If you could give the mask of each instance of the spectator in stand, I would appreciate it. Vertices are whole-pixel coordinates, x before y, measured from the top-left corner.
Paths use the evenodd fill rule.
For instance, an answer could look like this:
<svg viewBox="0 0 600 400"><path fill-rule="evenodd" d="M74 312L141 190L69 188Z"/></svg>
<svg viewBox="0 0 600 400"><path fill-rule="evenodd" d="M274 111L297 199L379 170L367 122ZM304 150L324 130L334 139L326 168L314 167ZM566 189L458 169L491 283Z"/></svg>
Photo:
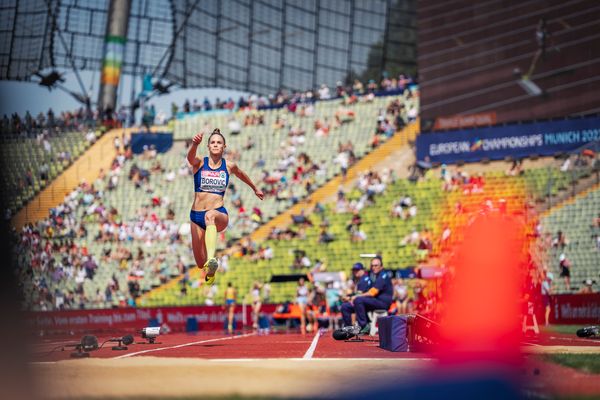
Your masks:
<svg viewBox="0 0 600 400"><path fill-rule="evenodd" d="M439 243L441 251L445 251L449 249L451 241L451 235L452 231L448 225L444 225L440 239L440 243Z"/></svg>
<svg viewBox="0 0 600 400"><path fill-rule="evenodd" d="M353 227L350 231L350 241L353 242L361 242L367 240L367 234L362 229L355 227Z"/></svg>
<svg viewBox="0 0 600 400"><path fill-rule="evenodd" d="M311 220L305 215L305 211L306 210L302 209L300 214L294 215L291 216L292 220L295 225L305 226L313 226Z"/></svg>
<svg viewBox="0 0 600 400"><path fill-rule="evenodd" d="M356 94L360 95L364 94L364 87L362 83L357 79L355 79L352 87L352 91Z"/></svg>
<svg viewBox="0 0 600 400"><path fill-rule="evenodd" d="M600 214L599 212L598 216L593 219L592 223L592 227L595 228L600 228Z"/></svg>
<svg viewBox="0 0 600 400"><path fill-rule="evenodd" d="M367 317L367 312L378 309L388 310L393 300L393 288L391 280L391 273L383 270L383 265L382 258L378 256L371 259L371 269L376 278L374 284L367 292L353 295L348 302L343 303L341 309L345 327L352 327L352 314L355 312L357 324L354 329L354 334L364 334L370 332L370 326Z"/></svg>
<svg viewBox="0 0 600 400"><path fill-rule="evenodd" d="M318 242L318 243L323 244L327 244L334 241L335 240L335 236L331 233L328 230L328 226L326 225L321 224L321 231L319 235Z"/></svg>
<svg viewBox="0 0 600 400"><path fill-rule="evenodd" d="M347 174L348 169L350 164L350 155L348 151L340 151L336 157L335 158L333 162L339 165L343 179L345 179Z"/></svg>
<svg viewBox="0 0 600 400"><path fill-rule="evenodd" d="M354 211L350 221L347 225L346 228L349 232L353 229L359 229L362 223L362 219L359 212L358 211Z"/></svg>
<svg viewBox="0 0 600 400"><path fill-rule="evenodd" d="M431 235L430 230L426 228L420 233L419 241L417 247L417 258L420 262L426 260L433 246L432 245Z"/></svg>
<svg viewBox="0 0 600 400"><path fill-rule="evenodd" d="M293 270L301 270L305 268L310 267L312 264L308 258L305 251L303 250L294 250L294 257L293 264L289 267Z"/></svg>
<svg viewBox="0 0 600 400"><path fill-rule="evenodd" d="M507 175L512 176L516 176L520 175L523 171L522 172L523 165L522 167L523 161L522 159L513 159L512 164L510 168L506 173Z"/></svg>
<svg viewBox="0 0 600 400"><path fill-rule="evenodd" d="M213 107L212 106L210 102L206 96L205 98L202 105L202 109L205 111L211 111Z"/></svg>
<svg viewBox="0 0 600 400"><path fill-rule="evenodd" d="M566 256L564 253L561 253L559 257L559 261L560 277L564 278L565 285L567 290L569 291L571 290L570 285L570 272L572 265L570 261Z"/></svg>
<svg viewBox="0 0 600 400"><path fill-rule="evenodd" d="M555 237L552 242L552 247L563 249L568 245L568 241L566 237L563 232L559 230L557 233L556 239Z"/></svg>
<svg viewBox="0 0 600 400"><path fill-rule="evenodd" d="M327 85L326 84L322 84L318 92L319 92L319 99L322 100L327 100L331 98L330 91Z"/></svg>
<svg viewBox="0 0 600 400"><path fill-rule="evenodd" d="M174 102L172 102L171 105L171 120L173 120L176 118L179 111L179 106Z"/></svg>
<svg viewBox="0 0 600 400"><path fill-rule="evenodd" d="M236 119L236 118L232 117L229 120L228 124L228 128L230 131L231 135L235 136L240 134L242 129L240 122Z"/></svg>
<svg viewBox="0 0 600 400"><path fill-rule="evenodd" d="M307 275L310 282L314 282L314 275L321 272L325 272L327 269L327 265L325 261L321 261L320 259L316 259L315 263L310 270Z"/></svg>
<svg viewBox="0 0 600 400"><path fill-rule="evenodd" d="M593 287L596 283L596 281L591 279L587 279L582 282L583 284L578 293L581 294L591 294L595 293Z"/></svg>

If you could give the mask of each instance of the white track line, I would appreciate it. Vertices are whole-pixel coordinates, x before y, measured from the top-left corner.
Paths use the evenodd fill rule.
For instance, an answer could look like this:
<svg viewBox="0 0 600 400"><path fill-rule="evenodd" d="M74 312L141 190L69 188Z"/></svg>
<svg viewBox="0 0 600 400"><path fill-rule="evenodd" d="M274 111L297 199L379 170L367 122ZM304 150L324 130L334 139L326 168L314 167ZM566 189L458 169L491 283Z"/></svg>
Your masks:
<svg viewBox="0 0 600 400"><path fill-rule="evenodd" d="M521 343L524 345L533 346L539 347L543 347L543 345L534 343L526 342Z"/></svg>
<svg viewBox="0 0 600 400"><path fill-rule="evenodd" d="M73 343L77 343L76 340L77 339L68 340L64 339L66 340L47 342L40 342L34 343L31 345L36 346L46 346L57 345Z"/></svg>
<svg viewBox="0 0 600 400"><path fill-rule="evenodd" d="M119 359L131 357L136 355L159 351L172 349L190 346L198 344L211 342L223 340L232 340L250 336L257 335L255 333L246 334L237 336L231 336L218 338L199 341L177 345L145 350L126 354L119 356L113 358L115 359Z"/></svg>
<svg viewBox="0 0 600 400"><path fill-rule="evenodd" d="M303 359L312 359L312 357L316 348L319 338L321 334L320 330L317 330L317 331L310 346L306 352L303 357Z"/></svg>

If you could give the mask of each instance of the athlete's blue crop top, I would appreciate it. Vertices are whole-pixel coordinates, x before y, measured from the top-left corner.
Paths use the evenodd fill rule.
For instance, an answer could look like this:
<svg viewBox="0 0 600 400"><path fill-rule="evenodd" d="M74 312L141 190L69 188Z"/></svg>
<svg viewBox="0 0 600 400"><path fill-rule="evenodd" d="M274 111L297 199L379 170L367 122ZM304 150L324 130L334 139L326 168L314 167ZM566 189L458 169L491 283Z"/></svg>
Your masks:
<svg viewBox="0 0 600 400"><path fill-rule="evenodd" d="M217 169L211 169L209 166L209 161L208 157L205 157L202 167L194 174L194 184L195 192L208 192L224 196L229 180L229 175L226 164L226 160L222 158L221 166Z"/></svg>

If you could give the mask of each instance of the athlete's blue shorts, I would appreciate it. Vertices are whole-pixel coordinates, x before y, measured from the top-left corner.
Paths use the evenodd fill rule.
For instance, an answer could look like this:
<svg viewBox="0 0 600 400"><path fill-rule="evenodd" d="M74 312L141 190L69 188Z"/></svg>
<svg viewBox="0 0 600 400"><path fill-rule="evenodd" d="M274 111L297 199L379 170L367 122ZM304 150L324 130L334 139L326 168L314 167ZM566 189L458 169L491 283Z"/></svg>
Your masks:
<svg viewBox="0 0 600 400"><path fill-rule="evenodd" d="M235 303L235 299L226 299L226 305L234 305Z"/></svg>
<svg viewBox="0 0 600 400"><path fill-rule="evenodd" d="M204 230L206 230L205 215L207 211L211 211L212 210L207 210L199 211L191 210L190 213L190 220L194 223L201 227ZM228 215L227 209L223 206L216 209L215 210L227 215Z"/></svg>

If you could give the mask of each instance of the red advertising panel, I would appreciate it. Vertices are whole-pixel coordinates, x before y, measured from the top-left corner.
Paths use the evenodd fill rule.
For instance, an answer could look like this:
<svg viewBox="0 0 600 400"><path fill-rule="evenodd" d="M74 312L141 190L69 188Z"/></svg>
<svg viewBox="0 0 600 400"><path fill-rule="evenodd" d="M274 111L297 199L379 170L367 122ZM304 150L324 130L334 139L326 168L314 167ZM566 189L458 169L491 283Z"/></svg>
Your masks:
<svg viewBox="0 0 600 400"><path fill-rule="evenodd" d="M553 323L564 324L596 324L600 323L600 292L593 294L569 294L552 296L550 321Z"/></svg>
<svg viewBox="0 0 600 400"><path fill-rule="evenodd" d="M156 319L161 325L165 324L174 331L185 331L188 318L196 318L198 325L198 330L207 331L223 330L227 312L223 306L189 306L187 307L133 308L104 309L92 310L77 310L42 312L31 312L26 315L26 322L29 327L34 330L49 332L106 331L114 331L118 330L125 331L137 330L147 326L152 319ZM237 305L235 313L235 318L239 328L245 325L252 326L251 306ZM276 305L264 305L261 312L272 313Z"/></svg>

